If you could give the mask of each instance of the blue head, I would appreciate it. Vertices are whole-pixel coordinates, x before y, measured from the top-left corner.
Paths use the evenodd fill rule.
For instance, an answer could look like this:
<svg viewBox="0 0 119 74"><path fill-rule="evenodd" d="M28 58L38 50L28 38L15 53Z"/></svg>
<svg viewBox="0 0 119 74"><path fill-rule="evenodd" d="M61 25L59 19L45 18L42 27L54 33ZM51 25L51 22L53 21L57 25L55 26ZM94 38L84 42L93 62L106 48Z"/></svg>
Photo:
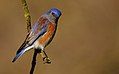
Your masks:
<svg viewBox="0 0 119 74"><path fill-rule="evenodd" d="M56 8L53 8L49 10L47 14L51 15L57 19L61 16L61 11Z"/></svg>

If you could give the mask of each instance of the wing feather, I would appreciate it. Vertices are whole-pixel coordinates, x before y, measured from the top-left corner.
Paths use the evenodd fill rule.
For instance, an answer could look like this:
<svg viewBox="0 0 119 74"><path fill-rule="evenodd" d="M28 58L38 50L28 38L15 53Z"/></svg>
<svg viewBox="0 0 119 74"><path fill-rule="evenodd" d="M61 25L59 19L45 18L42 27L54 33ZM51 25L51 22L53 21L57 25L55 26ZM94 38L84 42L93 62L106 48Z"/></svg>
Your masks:
<svg viewBox="0 0 119 74"><path fill-rule="evenodd" d="M47 29L47 25L49 21L45 21L45 23L40 23L38 20L33 26L30 33L28 34L25 40L18 50L17 53L17 54L21 52L23 50L25 50L23 49L29 46L33 45L34 42L41 36L46 33ZM41 19L41 21L42 21L42 20Z"/></svg>

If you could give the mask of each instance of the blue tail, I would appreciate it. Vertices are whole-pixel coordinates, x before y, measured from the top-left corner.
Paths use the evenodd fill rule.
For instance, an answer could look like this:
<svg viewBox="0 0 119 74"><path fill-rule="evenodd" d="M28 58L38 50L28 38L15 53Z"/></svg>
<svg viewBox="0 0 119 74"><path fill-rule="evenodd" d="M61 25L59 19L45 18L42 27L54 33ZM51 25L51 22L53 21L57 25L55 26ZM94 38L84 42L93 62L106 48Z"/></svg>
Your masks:
<svg viewBox="0 0 119 74"><path fill-rule="evenodd" d="M20 53L16 54L16 55L12 62L15 62L16 60L17 59L24 54L25 50L22 50Z"/></svg>
<svg viewBox="0 0 119 74"><path fill-rule="evenodd" d="M33 48L35 46L31 45L33 46L29 46L25 48L23 48L18 50L19 52L17 52L15 57L12 62L14 62L27 51ZM19 51L19 50L20 50L21 51Z"/></svg>

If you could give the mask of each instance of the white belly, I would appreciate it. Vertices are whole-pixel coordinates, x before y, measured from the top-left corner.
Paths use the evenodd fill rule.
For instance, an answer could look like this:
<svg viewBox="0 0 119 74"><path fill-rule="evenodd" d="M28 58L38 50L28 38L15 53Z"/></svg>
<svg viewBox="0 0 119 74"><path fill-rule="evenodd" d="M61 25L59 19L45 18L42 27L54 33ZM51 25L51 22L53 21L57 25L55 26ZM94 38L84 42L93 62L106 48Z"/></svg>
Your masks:
<svg viewBox="0 0 119 74"><path fill-rule="evenodd" d="M34 48L38 49L42 49L43 50L44 49L43 45L41 45L37 40L34 44Z"/></svg>

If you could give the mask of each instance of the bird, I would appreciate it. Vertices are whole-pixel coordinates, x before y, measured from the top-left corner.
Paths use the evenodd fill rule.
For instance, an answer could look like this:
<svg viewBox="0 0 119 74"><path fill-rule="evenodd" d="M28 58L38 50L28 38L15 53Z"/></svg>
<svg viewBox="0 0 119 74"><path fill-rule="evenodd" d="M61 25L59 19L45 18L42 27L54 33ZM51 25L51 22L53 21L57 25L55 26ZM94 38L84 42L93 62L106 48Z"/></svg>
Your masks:
<svg viewBox="0 0 119 74"><path fill-rule="evenodd" d="M56 32L57 28L58 21L60 17L62 14L60 10L56 8L52 8L39 17L37 21L33 24L31 29L27 36L26 37L25 41L23 43L18 50L17 49L16 55L12 61L13 62L14 62L25 53L25 52L30 50L31 49L39 50L39 51L43 50L44 52L45 47L50 44L53 39Z"/></svg>

